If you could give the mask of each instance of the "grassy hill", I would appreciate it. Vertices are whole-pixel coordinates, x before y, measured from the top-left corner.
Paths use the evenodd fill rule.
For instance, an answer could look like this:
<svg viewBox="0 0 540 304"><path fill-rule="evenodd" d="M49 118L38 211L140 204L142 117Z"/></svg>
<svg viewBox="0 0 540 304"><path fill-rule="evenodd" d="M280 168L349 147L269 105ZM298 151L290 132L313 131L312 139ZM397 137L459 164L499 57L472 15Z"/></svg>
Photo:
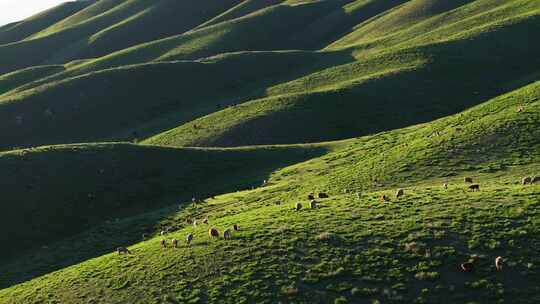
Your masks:
<svg viewBox="0 0 540 304"><path fill-rule="evenodd" d="M236 223L242 228L231 241L208 240L206 224L196 228L188 226L167 236L181 239L189 232L195 233L195 242L190 248L183 245L178 249L160 250L157 237L130 247L134 253L125 257L109 254L1 291L14 303L47 301L70 302L93 302L99 299L113 303L137 299L142 302L154 301L185 302L271 302L280 300L304 303L318 303L377 300L388 302L413 301L430 302L436 299L448 299L444 303L459 301L502 301L519 297L518 303L536 300L539 277L535 267L540 261L532 248L537 245L539 185L523 186L518 184L522 176L537 174L540 142L537 126L540 121L540 82L494 99L465 112L429 123L329 145L327 154L274 172L265 187L222 195L199 206L182 209L161 219L162 225L181 222L187 217L209 217L211 225L222 229ZM319 200L320 209L295 212L292 207L297 200L307 203L305 197L308 192L326 190L331 198ZM470 274L459 273L459 263L470 258L476 259L477 270ZM498 255L507 257L507 269L502 273L496 273L491 260ZM470 176L481 185L481 192L470 192L462 181L464 176ZM405 188L405 196L398 200L392 195L397 187ZM115 232L130 231L128 221L114 224L124 229ZM386 193L392 201L384 203L378 200L380 193ZM441 187L443 181L450 183L449 190ZM47 249L38 253L47 258ZM363 193L358 199L355 192Z"/></svg>
<svg viewBox="0 0 540 304"><path fill-rule="evenodd" d="M539 51L540 44L529 38L539 27L538 14L529 14L507 20L505 26L470 30L464 36L433 44L390 49L386 52L361 55L358 47L329 52L242 53L232 57L239 60L213 59L202 62L167 62L109 69L57 81L46 82L40 86L6 93L0 100L5 133L1 134L3 146L8 147L88 141L119 140L153 137L148 142L158 144L213 146L233 146L257 144L287 144L342 139L391 129L425 121L451 114L534 80L540 63L534 55ZM305 122L296 117L317 117L316 129L303 127ZM30 118L21 125L14 127L16 113L26 113ZM97 114L102 117L102 124L89 129ZM49 108L55 113L54 120L42 114ZM296 70L282 69L296 59ZM243 105L225 109L221 107L239 103ZM260 82L248 83L256 75ZM86 92L85 87L101 88ZM255 64L245 64L257 57ZM185 75L177 80L171 75ZM127 103L131 114L125 115ZM381 91L385 86L396 89ZM42 126L36 133L35 124ZM230 77L232 70L236 71L235 77ZM25 110L29 106L38 112ZM66 108L65 103L75 104ZM373 109L364 113L366 107Z"/></svg>
<svg viewBox="0 0 540 304"><path fill-rule="evenodd" d="M28 39L0 46L0 73L8 72L38 64L59 63L65 63L72 60L96 57L140 43L184 32L197 25L222 12L232 3L240 0L214 1L169 1L165 0L154 3L150 1L137 0L127 1L100 1L80 12L80 16L75 16L74 20L68 18L33 36ZM138 35L126 35L136 28L145 28L144 34ZM185 15L176 16L175 12L181 12ZM38 53L31 53L36 49L41 49Z"/></svg>
<svg viewBox="0 0 540 304"><path fill-rule="evenodd" d="M496 95L534 80L540 65L539 61L530 59L540 46L530 42L530 30L540 24L537 17L465 40L460 40L401 50L367 58L362 61L329 68L268 89L270 97L256 100L209 115L149 139L148 143L172 145L231 146L237 145L312 142L341 139L388 130L430 120L460 111ZM502 36L506 37L503 43L509 43L512 47L498 48Z"/></svg>
<svg viewBox="0 0 540 304"><path fill-rule="evenodd" d="M61 20L82 10L93 3L95 1L73 1L64 3L15 24L8 25L5 27L0 28L0 45L6 44L25 39L39 31L48 27L53 24L57 23Z"/></svg>
<svg viewBox="0 0 540 304"><path fill-rule="evenodd" d="M4 191L3 196L1 229L9 235L8 241L20 240L2 252L2 257L10 256L17 252L44 244L51 240L72 235L101 222L167 205L176 204L194 197L205 198L221 193L258 185L264 179L266 174L276 168L320 154L323 150L316 147L294 147L227 150L209 150L158 148L123 144L101 145L97 144L54 146L16 151L0 155L0 165L7 174L1 181ZM16 224L27 221L23 228ZM15 205L8 203L17 201Z"/></svg>
<svg viewBox="0 0 540 304"><path fill-rule="evenodd" d="M224 0L100 0L68 2L25 20L0 26L0 172L0 229L3 233L0 269L0 304L37 303L539 303L540 183L522 185L522 178L540 176L540 48L540 2L533 0ZM209 238L208 229L215 226L221 233L236 224L240 227L229 240ZM179 248L160 248L159 240L179 239ZM329 193L329 198L316 198L317 208L310 208L308 194ZM468 274L460 270L460 264L470 260L476 269ZM493 262L498 255L504 258L503 271L497 271ZM131 254L119 255L113 251L119 246L129 247ZM189 247L184 240L189 232L195 236ZM304 207L295 211L297 201Z"/></svg>

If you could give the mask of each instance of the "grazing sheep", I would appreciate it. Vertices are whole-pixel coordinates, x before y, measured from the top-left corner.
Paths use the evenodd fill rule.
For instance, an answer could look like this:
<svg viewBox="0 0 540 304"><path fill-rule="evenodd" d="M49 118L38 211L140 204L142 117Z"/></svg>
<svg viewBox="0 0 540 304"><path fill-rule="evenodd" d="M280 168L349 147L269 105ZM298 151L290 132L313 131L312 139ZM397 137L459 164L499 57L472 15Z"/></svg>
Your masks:
<svg viewBox="0 0 540 304"><path fill-rule="evenodd" d="M223 238L226 240L230 239L232 235L232 233L230 229L225 229L223 233Z"/></svg>
<svg viewBox="0 0 540 304"><path fill-rule="evenodd" d="M236 232L237 231L239 230L239 225L235 224L234 223L233 228Z"/></svg>
<svg viewBox="0 0 540 304"><path fill-rule="evenodd" d="M161 236L164 236L166 233L165 229L164 231L163 229L160 233Z"/></svg>
<svg viewBox="0 0 540 304"><path fill-rule="evenodd" d="M380 199L382 202L386 202L389 201L387 196L384 194L383 193L380 197Z"/></svg>
<svg viewBox="0 0 540 304"><path fill-rule="evenodd" d="M540 182L540 176L536 176L532 178L531 183L533 184L539 182Z"/></svg>
<svg viewBox="0 0 540 304"><path fill-rule="evenodd" d="M116 251L117 251L118 255L127 254L131 254L131 251L125 247L118 247Z"/></svg>
<svg viewBox="0 0 540 304"><path fill-rule="evenodd" d="M328 198L329 196L328 194L323 192L319 192L318 194L318 198L322 199L323 198Z"/></svg>
<svg viewBox="0 0 540 304"><path fill-rule="evenodd" d="M161 248L165 248L167 247L166 242L166 240L165 239L161 239L160 242L160 244Z"/></svg>
<svg viewBox="0 0 540 304"><path fill-rule="evenodd" d="M398 199L402 196L404 195L404 190L402 189L398 189L396 192L396 198Z"/></svg>
<svg viewBox="0 0 540 304"><path fill-rule="evenodd" d="M443 187L444 189L448 189L448 183L443 183Z"/></svg>
<svg viewBox="0 0 540 304"><path fill-rule="evenodd" d="M522 112L524 110L523 106L518 106L517 110L515 111L518 113Z"/></svg>
<svg viewBox="0 0 540 304"><path fill-rule="evenodd" d="M461 267L462 271L467 272L472 272L474 270L474 266L472 262L465 262L461 264Z"/></svg>
<svg viewBox="0 0 540 304"><path fill-rule="evenodd" d="M532 178L530 177L526 177L522 178L522 182L521 180L522 185L531 184L532 182Z"/></svg>
<svg viewBox="0 0 540 304"><path fill-rule="evenodd" d="M190 233L186 236L186 241L188 245L190 245L193 239L193 235L194 234Z"/></svg>
<svg viewBox="0 0 540 304"><path fill-rule="evenodd" d="M208 218L204 218L206 219L203 219L203 223L206 224L208 224Z"/></svg>
<svg viewBox="0 0 540 304"><path fill-rule="evenodd" d="M297 202L295 206L295 209L296 211L300 211L302 208L302 204L299 202Z"/></svg>
<svg viewBox="0 0 540 304"><path fill-rule="evenodd" d="M465 177L464 180L465 183L473 183L473 179L470 177Z"/></svg>
<svg viewBox="0 0 540 304"><path fill-rule="evenodd" d="M502 257L501 256L497 256L499 257L496 257L495 261L495 265L497 270L500 271L502 270L503 262L504 262Z"/></svg>
<svg viewBox="0 0 540 304"><path fill-rule="evenodd" d="M196 203L197 201L198 200L194 197L192 197L192 203Z"/></svg>
<svg viewBox="0 0 540 304"><path fill-rule="evenodd" d="M473 191L479 191L480 189L480 185L478 184L472 184L474 185L469 185L471 186L467 187Z"/></svg>
<svg viewBox="0 0 540 304"><path fill-rule="evenodd" d="M209 229L209 235L211 239L213 239L219 237L219 231L215 228L213 227Z"/></svg>
<svg viewBox="0 0 540 304"><path fill-rule="evenodd" d="M311 200L315 199L314 195L312 194L308 194L307 199L309 200Z"/></svg>
<svg viewBox="0 0 540 304"><path fill-rule="evenodd" d="M314 200L313 199L310 203L310 208L312 209L316 209L317 207L317 202Z"/></svg>
<svg viewBox="0 0 540 304"><path fill-rule="evenodd" d="M172 246L173 248L177 248L178 246L178 240L175 238L173 238L172 241Z"/></svg>

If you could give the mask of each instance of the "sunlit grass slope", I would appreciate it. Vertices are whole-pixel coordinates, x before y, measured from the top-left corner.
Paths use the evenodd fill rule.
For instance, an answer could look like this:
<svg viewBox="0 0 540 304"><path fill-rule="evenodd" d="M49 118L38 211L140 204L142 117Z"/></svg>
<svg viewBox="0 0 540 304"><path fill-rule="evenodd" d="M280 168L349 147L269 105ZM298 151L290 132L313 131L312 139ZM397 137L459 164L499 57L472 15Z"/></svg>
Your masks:
<svg viewBox="0 0 540 304"><path fill-rule="evenodd" d="M520 177L538 174L540 157L540 135L537 127L540 122L540 83L536 83L503 95L462 113L428 123L329 145L330 152L323 156L276 171L270 177L267 185L253 190L221 195L201 205L186 207L161 219L163 226L183 223L187 217L209 218L209 225L187 226L165 237L183 239L188 232L194 233L195 239L191 248L182 244L178 249L159 249L159 237L129 247L134 254L123 256L108 254L1 291L0 298L12 303L49 301L90 303L95 302L153 302L270 303L281 301L300 303L371 303L375 301L389 303L412 302L425 303L492 302L535 303L538 299L539 259L536 253L540 247L538 214L539 185L520 185ZM319 199L319 209L293 211L294 202L301 201L307 206L306 194L313 191L325 191L330 194L330 199ZM208 239L207 230L210 225L223 229L239 223L240 229L230 241ZM473 273L461 273L458 264L472 258L477 268ZM478 192L471 192L463 182L464 175L472 178L482 186ZM130 231L128 221L111 224L108 232ZM498 254L506 258L503 272L495 271L493 261ZM404 198L395 199L396 188L405 188ZM43 250L33 255L49 259L51 254ZM390 202L380 202L381 193L390 197ZM7 265L8 273L16 272L14 266ZM133 226L142 223L142 219L133 219ZM67 250L61 243L52 248ZM442 188L443 182L449 182L449 189ZM158 216L148 213L150 219Z"/></svg>

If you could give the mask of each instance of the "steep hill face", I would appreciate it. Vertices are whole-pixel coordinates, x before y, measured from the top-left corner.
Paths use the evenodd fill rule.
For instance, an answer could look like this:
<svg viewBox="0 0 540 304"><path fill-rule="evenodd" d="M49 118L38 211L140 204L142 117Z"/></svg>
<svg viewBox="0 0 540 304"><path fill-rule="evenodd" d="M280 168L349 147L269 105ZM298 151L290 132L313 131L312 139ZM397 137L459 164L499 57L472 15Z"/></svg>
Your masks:
<svg viewBox="0 0 540 304"><path fill-rule="evenodd" d="M0 218L3 246L0 256L0 304L35 303L539 303L540 197L540 55L540 2L535 0L154 0L98 0L68 2L27 19L0 27ZM132 254L111 254L118 246L126 246ZM460 264L471 261L475 271L462 272ZM496 271L494 258L504 257L503 270ZM207 231L214 226L220 233L219 239L210 238ZM223 231L232 228L232 239L224 240ZM181 241L177 249L169 248L173 238ZM190 232L195 237L190 245L184 240ZM169 247L160 248L162 238Z"/></svg>

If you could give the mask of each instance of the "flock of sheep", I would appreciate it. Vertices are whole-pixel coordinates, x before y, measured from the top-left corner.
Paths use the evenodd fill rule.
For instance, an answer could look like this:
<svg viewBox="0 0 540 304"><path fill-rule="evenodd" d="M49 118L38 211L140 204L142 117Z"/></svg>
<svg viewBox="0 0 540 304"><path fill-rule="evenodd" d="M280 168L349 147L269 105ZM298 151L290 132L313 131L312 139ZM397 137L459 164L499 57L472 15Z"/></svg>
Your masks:
<svg viewBox="0 0 540 304"><path fill-rule="evenodd" d="M168 232L172 232L178 229L174 227L170 227L165 230L161 231L160 248L168 248L166 239L164 237ZM232 238L232 231L239 231L239 226L235 223L232 228L228 228L224 230L222 235L224 240L228 240ZM522 178L521 183L523 185L539 183L540 181L540 176L536 176L532 177L526 177ZM463 182L472 184L467 188L473 191L480 191L480 185L473 183L473 179L470 177L465 177ZM461 264L460 267L462 271L467 272L473 271L474 267L473 261L469 261ZM307 198L310 202L309 207L316 210L318 206L314 193L307 194ZM220 237L219 229L212 227L208 231L209 239L216 239ZM499 256L495 258L495 266L498 271L502 271L503 261L503 257ZM131 254L131 251L125 247L118 247L117 250L118 255L127 254ZM405 195L405 190L400 188L396 190L395 197L398 199ZM188 246L192 243L194 237L192 233L188 233L185 240ZM316 196L320 199L329 198L328 194L324 192L319 192ZM178 248L178 239L174 238L171 241L171 248ZM302 202L297 202L294 207L294 210L299 211L303 208ZM197 228L197 221L190 218L185 221ZM388 202L389 198L384 194L382 194L379 199L384 202ZM446 181L443 185L443 189L448 189L448 184ZM208 224L208 218L204 218L201 223ZM361 199L361 192L356 193L357 198ZM193 203L200 202L194 198L193 198ZM143 240L146 239L146 234L143 234ZM345 193L349 191L344 190Z"/></svg>

